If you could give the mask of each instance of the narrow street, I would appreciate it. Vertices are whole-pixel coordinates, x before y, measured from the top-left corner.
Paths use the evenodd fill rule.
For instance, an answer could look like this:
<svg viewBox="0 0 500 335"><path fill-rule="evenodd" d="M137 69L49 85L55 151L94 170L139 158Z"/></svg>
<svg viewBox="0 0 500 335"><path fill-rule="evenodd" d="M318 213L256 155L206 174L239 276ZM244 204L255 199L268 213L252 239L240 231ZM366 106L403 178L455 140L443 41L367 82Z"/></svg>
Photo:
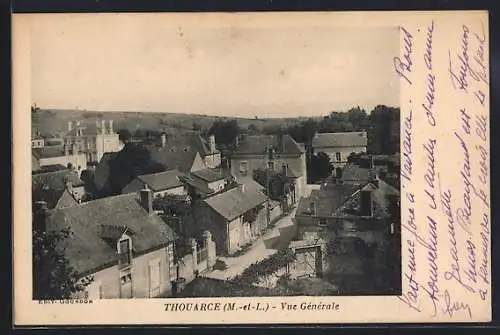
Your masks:
<svg viewBox="0 0 500 335"><path fill-rule="evenodd" d="M202 275L205 277L215 279L228 280L240 274L248 267L252 264L262 260L272 255L282 248L286 248L294 236L296 227L291 219L295 216L295 208L290 214L279 220L273 228L257 240L247 253L238 257L217 257L226 263L228 267L225 271L215 270Z"/></svg>

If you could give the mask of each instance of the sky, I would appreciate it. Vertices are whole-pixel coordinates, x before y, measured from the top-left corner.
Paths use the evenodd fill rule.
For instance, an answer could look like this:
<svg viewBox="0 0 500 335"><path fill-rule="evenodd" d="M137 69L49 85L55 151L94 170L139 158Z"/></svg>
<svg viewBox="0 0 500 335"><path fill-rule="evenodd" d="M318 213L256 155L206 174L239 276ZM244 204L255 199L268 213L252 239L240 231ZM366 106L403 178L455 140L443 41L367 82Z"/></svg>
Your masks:
<svg viewBox="0 0 500 335"><path fill-rule="evenodd" d="M205 24L202 19L192 20L150 20L145 17L133 19L114 16L96 18L63 16L59 19L50 18L34 20L31 29L31 71L32 101L41 108L60 109L80 109L104 111L145 111L252 117L285 117L326 115L332 111L344 111L358 105L368 111L379 104L399 106L399 79L393 69L393 58L399 54L399 29L394 27L336 26L318 24L266 25L248 20L243 25L234 19L230 22Z"/></svg>

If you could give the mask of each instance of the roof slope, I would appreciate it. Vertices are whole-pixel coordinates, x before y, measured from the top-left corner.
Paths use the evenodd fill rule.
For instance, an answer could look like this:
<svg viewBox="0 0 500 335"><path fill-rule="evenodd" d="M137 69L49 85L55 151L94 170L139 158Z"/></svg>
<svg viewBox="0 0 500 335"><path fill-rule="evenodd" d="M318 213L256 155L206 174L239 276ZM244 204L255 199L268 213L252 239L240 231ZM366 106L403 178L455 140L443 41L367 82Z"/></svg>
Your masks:
<svg viewBox="0 0 500 335"><path fill-rule="evenodd" d="M278 135L247 135L243 138L238 141L238 146L234 153L235 154L264 154L266 146L272 145L277 151L277 153L290 154L300 154L304 152L304 150L291 136L284 134L280 145L280 139Z"/></svg>
<svg viewBox="0 0 500 335"><path fill-rule="evenodd" d="M145 147L149 150L152 160L165 166L170 169L177 169L183 172L189 172L192 168L195 163L197 157L200 157L199 153L195 150L190 147L185 147L179 151L176 149L170 149L167 147L163 148L149 145Z"/></svg>
<svg viewBox="0 0 500 335"><path fill-rule="evenodd" d="M77 172L67 169L50 172L33 174L32 177L32 187L48 187L52 189L59 190L65 190L67 182L71 182L73 187L83 186L85 184L79 179Z"/></svg>
<svg viewBox="0 0 500 335"><path fill-rule="evenodd" d="M51 215L48 226L52 231L69 226L74 234L65 242L66 254L72 266L82 274L110 265L117 260L116 250L103 239L101 225L118 226L125 226L130 230L134 254L142 253L165 245L176 238L174 231L157 215L149 214L144 210L135 194L126 194L87 202L75 206L54 210Z"/></svg>
<svg viewBox="0 0 500 335"><path fill-rule="evenodd" d="M226 219L226 220L231 221L239 216L265 202L267 198L262 192L249 190L242 191L240 187L236 187L234 188L216 195L204 200L206 204Z"/></svg>
<svg viewBox="0 0 500 335"><path fill-rule="evenodd" d="M313 148L332 147L348 147L357 146L355 147L363 146L367 146L367 136L366 132L340 132L338 133L318 133L313 137L312 144Z"/></svg>
<svg viewBox="0 0 500 335"><path fill-rule="evenodd" d="M137 178L150 187L154 191L161 191L182 186L183 184L180 178L185 175L176 169L166 171L157 173L138 176Z"/></svg>
<svg viewBox="0 0 500 335"><path fill-rule="evenodd" d="M222 173L217 170L208 168L192 172L193 175L205 181L206 182L211 182L218 181L224 179L225 179L225 177Z"/></svg>
<svg viewBox="0 0 500 335"><path fill-rule="evenodd" d="M310 206L313 201L316 205L316 216L323 217L331 217L337 208L338 208L348 200L356 191L360 189L361 186L345 184L340 184L329 190L312 190L310 196L306 198L302 198L299 202L297 209L297 215L312 215Z"/></svg>
<svg viewBox="0 0 500 335"><path fill-rule="evenodd" d="M49 158L65 156L65 154L63 146L59 145L56 145L52 146L45 146L41 148L33 148L32 151L33 156L37 158Z"/></svg>

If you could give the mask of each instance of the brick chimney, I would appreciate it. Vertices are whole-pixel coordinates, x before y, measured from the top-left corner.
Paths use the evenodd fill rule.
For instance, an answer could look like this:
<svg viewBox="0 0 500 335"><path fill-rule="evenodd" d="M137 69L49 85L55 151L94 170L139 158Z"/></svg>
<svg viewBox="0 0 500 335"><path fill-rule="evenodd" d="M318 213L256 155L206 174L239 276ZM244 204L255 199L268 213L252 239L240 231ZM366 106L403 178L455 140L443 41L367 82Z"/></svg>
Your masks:
<svg viewBox="0 0 500 335"><path fill-rule="evenodd" d="M101 120L101 134L105 134L105 130L106 126L105 124L105 120Z"/></svg>
<svg viewBox="0 0 500 335"><path fill-rule="evenodd" d="M209 136L209 140L210 152L213 153L215 152L216 148L215 136L213 134Z"/></svg>
<svg viewBox="0 0 500 335"><path fill-rule="evenodd" d="M140 198L141 204L146 211L150 214L154 213L153 212L153 209L152 204L153 198L152 191L145 184L145 186L140 192Z"/></svg>
<svg viewBox="0 0 500 335"><path fill-rule="evenodd" d="M109 134L113 134L114 133L113 126L113 120L109 120Z"/></svg>
<svg viewBox="0 0 500 335"><path fill-rule="evenodd" d="M242 184L239 184L239 187L240 191L244 193L245 191L245 186L242 182Z"/></svg>
<svg viewBox="0 0 500 335"><path fill-rule="evenodd" d="M361 190L360 195L360 206L361 216L364 216L369 217L373 216L372 192L371 190L370 190Z"/></svg>
<svg viewBox="0 0 500 335"><path fill-rule="evenodd" d="M72 121L68 121L68 131L69 133L72 129Z"/></svg>

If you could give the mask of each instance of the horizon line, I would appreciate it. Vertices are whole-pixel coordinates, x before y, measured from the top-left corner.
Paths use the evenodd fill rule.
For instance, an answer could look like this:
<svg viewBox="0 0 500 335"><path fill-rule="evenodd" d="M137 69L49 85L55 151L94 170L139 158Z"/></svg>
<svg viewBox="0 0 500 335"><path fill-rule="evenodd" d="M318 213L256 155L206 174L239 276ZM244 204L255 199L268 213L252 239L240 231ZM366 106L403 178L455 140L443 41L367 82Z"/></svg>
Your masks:
<svg viewBox="0 0 500 335"><path fill-rule="evenodd" d="M334 112L341 113L347 113L349 110L343 110L339 111L333 110L324 114L317 114L306 116L301 115L289 116L262 116L258 115L248 116L237 116L222 114L204 114L196 113L176 112L172 112L153 110L144 110L140 111L136 110L106 110L92 109L70 108L42 108L34 104L31 106L36 106L41 111L75 112L105 113L138 113L161 114L186 115L205 117L227 118L238 119L260 120L265 119L285 119L308 118L319 118L327 116ZM358 108L358 107L369 115L373 109L374 109L378 106L384 106L390 108L400 108L400 106L396 106L381 104L377 104L370 110L360 106L354 106L348 109Z"/></svg>

